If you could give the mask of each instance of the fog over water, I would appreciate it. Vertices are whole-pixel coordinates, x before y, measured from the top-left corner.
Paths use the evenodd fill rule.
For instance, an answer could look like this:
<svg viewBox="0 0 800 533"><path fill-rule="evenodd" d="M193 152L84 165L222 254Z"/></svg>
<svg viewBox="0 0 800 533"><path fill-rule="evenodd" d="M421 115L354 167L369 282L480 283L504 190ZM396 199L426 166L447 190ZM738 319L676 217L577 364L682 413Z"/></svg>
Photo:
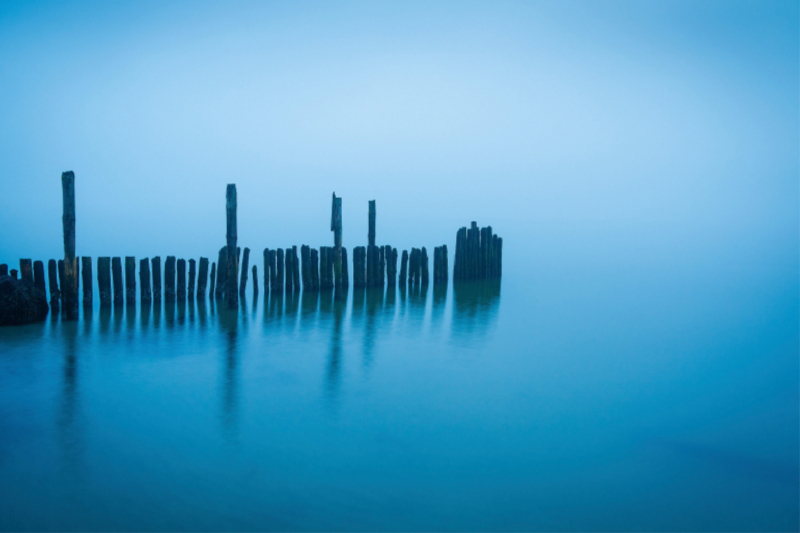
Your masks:
<svg viewBox="0 0 800 533"><path fill-rule="evenodd" d="M448 244L452 269L456 230L474 220L503 237L503 283L450 284L425 291L349 291L337 300L330 292L247 295L237 313L214 301L100 310L98 303L75 324L50 316L44 324L0 329L0 530L798 530L800 521L800 8L790 1L545 2L268 2L6 3L0 6L0 263L63 258L60 172L75 171L77 256L215 258L225 242L225 187L237 184L239 246L250 247L261 277L263 248L331 245L331 192L343 198L343 244L349 249L367 244L367 201L377 200L377 244L405 248Z"/></svg>

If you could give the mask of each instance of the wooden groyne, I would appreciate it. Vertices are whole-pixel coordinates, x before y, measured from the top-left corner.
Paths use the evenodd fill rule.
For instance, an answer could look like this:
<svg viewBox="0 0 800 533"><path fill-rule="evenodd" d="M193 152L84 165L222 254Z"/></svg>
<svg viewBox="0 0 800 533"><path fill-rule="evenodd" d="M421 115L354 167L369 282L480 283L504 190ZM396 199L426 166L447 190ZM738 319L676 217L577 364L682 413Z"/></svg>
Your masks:
<svg viewBox="0 0 800 533"><path fill-rule="evenodd" d="M82 303L87 307L93 305L94 275L96 271L98 299L101 306L136 303L138 282L138 300L144 305L160 305L162 294L166 302L190 300L204 301L206 297L226 300L230 309L238 308L239 299L244 297L252 273L253 295L259 292L258 266L250 262L250 247L244 247L244 254L238 244L236 184L228 184L226 190L226 226L225 245L219 249L216 262L209 263L209 258L188 259L188 280L186 259L167 256L162 269L160 256L138 260L132 256L120 257L97 257L95 270L90 256L75 257L75 175L72 171L62 173L64 260L48 260L46 280L44 262L19 259L19 270L9 269L7 264L0 264L0 276L10 275L31 282L43 293L49 288L49 302L52 309L61 309L66 319L76 319L78 311L78 288L82 286ZM368 202L368 227L367 244L352 247L352 263L348 261L347 249L343 244L343 199L333 192L331 200L331 218L332 246L313 247L307 244L290 246L263 249L263 290L267 293L295 293L299 291L346 291L352 283L355 289L425 287L430 283L429 258L427 247L413 247L398 254L398 249L386 244L377 245L377 209L375 199ZM452 280L457 281L502 277L502 238L493 233L491 225L480 229L475 221L457 231ZM443 245L433 247L433 286L446 289L450 274L448 247Z"/></svg>

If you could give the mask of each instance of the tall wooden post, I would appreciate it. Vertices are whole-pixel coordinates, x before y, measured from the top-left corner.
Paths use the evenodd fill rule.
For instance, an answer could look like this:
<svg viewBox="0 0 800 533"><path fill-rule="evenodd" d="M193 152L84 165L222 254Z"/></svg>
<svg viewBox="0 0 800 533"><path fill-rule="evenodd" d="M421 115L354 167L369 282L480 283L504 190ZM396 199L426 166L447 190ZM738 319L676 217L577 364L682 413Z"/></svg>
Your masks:
<svg viewBox="0 0 800 533"><path fill-rule="evenodd" d="M238 309L237 246L237 196L235 184L227 184L226 199L227 231L226 235L227 249L227 291L228 307L231 309Z"/></svg>
<svg viewBox="0 0 800 533"><path fill-rule="evenodd" d="M99 257L97 261L97 278L99 298L101 306L107 306L111 305L112 301L111 274L111 257Z"/></svg>
<svg viewBox="0 0 800 533"><path fill-rule="evenodd" d="M45 279L43 262L38 260L33 262L33 277L34 285L42 291L46 296L46 283Z"/></svg>
<svg viewBox="0 0 800 533"><path fill-rule="evenodd" d="M334 191L332 199L331 231L334 232L333 268L334 272L334 284L336 288L341 287L342 283L342 199L336 197Z"/></svg>
<svg viewBox="0 0 800 533"><path fill-rule="evenodd" d="M121 257L112 257L113 297L113 303L116 305L120 305L124 303L122 271Z"/></svg>
<svg viewBox="0 0 800 533"><path fill-rule="evenodd" d="M64 280L64 263L63 259L59 259L57 263L58 277L59 281L59 285L61 289L60 292L60 303L62 307L64 306L66 297L63 290L65 281Z"/></svg>
<svg viewBox="0 0 800 533"><path fill-rule="evenodd" d="M368 230L368 245L376 245L376 200L370 200L368 206L369 211L368 215L369 217L368 221L369 225Z"/></svg>
<svg viewBox="0 0 800 533"><path fill-rule="evenodd" d="M151 285L150 262L148 258L140 259L139 277L140 283L140 301L143 306L151 304Z"/></svg>
<svg viewBox="0 0 800 533"><path fill-rule="evenodd" d="M134 305L136 297L135 263L135 257L129 256L125 256L125 272L126 302L127 305Z"/></svg>
<svg viewBox="0 0 800 533"><path fill-rule="evenodd" d="M284 287L287 292L292 292L293 278L292 253L291 247L287 247L285 250L284 261L284 268L285 278Z"/></svg>
<svg viewBox="0 0 800 533"><path fill-rule="evenodd" d="M270 250L266 247L263 251L263 272L264 278L263 285L265 294L269 292L269 280L270 276L269 261L269 254Z"/></svg>
<svg viewBox="0 0 800 533"><path fill-rule="evenodd" d="M65 318L69 320L76 320L78 316L78 300L77 296L78 282L77 278L75 252L76 237L75 224L76 220L75 203L74 173L72 171L62 172L62 187L63 213L62 217L64 248L64 282L62 286L62 292L64 303Z"/></svg>
<svg viewBox="0 0 800 533"><path fill-rule="evenodd" d="M427 252L426 247L422 247L420 256L421 258L421 273L422 285L429 285L429 260Z"/></svg>
<svg viewBox="0 0 800 533"><path fill-rule="evenodd" d="M153 289L152 293L154 303L160 304L162 297L162 279L161 260L159 255L151 259L152 272L151 272L153 283Z"/></svg>
<svg viewBox="0 0 800 533"><path fill-rule="evenodd" d="M81 274L82 272L83 295L83 305L91 306L93 301L92 264L90 257L82 256L81 259L82 265Z"/></svg>
<svg viewBox="0 0 800 533"><path fill-rule="evenodd" d="M239 290L240 295L244 295L245 293L247 282L248 282L249 266L250 249L245 246L244 250L241 269L241 274Z"/></svg>
<svg viewBox="0 0 800 533"><path fill-rule="evenodd" d="M301 245L301 272L303 289L308 290L311 285L311 280L310 251L310 247L307 245Z"/></svg>
<svg viewBox="0 0 800 533"><path fill-rule="evenodd" d="M408 252L405 250L403 250L401 258L401 262L399 284L401 286L405 286L407 283L408 261L409 257L408 256Z"/></svg>
<svg viewBox="0 0 800 533"><path fill-rule="evenodd" d="M0 276L8 276L8 265L4 263L5 264L0 264Z"/></svg>
<svg viewBox="0 0 800 533"><path fill-rule="evenodd" d="M270 291L275 291L279 290L278 283L278 273L277 266L278 262L277 257L277 249L270 249L269 254Z"/></svg>
<svg viewBox="0 0 800 533"><path fill-rule="evenodd" d="M349 277L347 251L345 247L341 247L342 263L342 280L341 287L345 289L349 287Z"/></svg>

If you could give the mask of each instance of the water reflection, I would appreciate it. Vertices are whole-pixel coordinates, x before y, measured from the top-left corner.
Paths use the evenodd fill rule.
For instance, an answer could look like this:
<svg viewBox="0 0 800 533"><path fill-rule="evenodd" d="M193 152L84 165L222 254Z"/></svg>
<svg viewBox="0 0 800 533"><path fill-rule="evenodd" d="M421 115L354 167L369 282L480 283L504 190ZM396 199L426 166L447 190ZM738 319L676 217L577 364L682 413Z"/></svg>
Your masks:
<svg viewBox="0 0 800 533"><path fill-rule="evenodd" d="M237 390L238 378L238 353L239 317L236 309L231 310L221 305L219 311L219 321L226 343L224 361L224 376L222 386L222 413L221 420L226 431L230 434L235 430L238 398Z"/></svg>
<svg viewBox="0 0 800 533"><path fill-rule="evenodd" d="M348 288L341 288L334 291L332 305L333 320L327 370L327 393L330 398L335 397L338 391L340 380L340 371L342 355L342 332L347 300ZM325 299L330 302L329 298Z"/></svg>
<svg viewBox="0 0 800 533"><path fill-rule="evenodd" d="M453 332L458 335L475 334L483 335L495 324L500 297L500 280L494 279L484 280L462 281L454 282L453 314L452 325Z"/></svg>
<svg viewBox="0 0 800 533"><path fill-rule="evenodd" d="M59 334L63 348L62 384L57 424L60 448L62 456L62 464L70 471L74 471L79 465L82 447L81 436L77 423L78 399L78 345L77 336L78 324L73 321L61 321Z"/></svg>

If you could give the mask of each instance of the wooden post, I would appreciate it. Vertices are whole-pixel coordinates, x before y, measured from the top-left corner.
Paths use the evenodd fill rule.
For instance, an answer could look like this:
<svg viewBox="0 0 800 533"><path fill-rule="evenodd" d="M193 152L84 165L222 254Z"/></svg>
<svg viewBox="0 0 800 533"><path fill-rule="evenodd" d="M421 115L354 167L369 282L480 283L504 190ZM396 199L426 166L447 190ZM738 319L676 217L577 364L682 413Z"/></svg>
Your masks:
<svg viewBox="0 0 800 533"><path fill-rule="evenodd" d="M331 231L334 231L333 266L335 287L341 287L342 283L342 199L336 197L334 191L332 199Z"/></svg>
<svg viewBox="0 0 800 533"><path fill-rule="evenodd" d="M9 275L8 270L8 265L4 263L5 264L0 264L0 276L7 276Z"/></svg>
<svg viewBox="0 0 800 533"><path fill-rule="evenodd" d="M238 305L237 248L237 196L235 184L228 184L226 194L226 204L227 226L226 238L227 248L227 291L228 307L231 309L238 309Z"/></svg>
<svg viewBox="0 0 800 533"><path fill-rule="evenodd" d="M291 250L292 254L293 284L293 288L295 292L299 292L301 288L300 275L300 268L299 259L297 253L297 246L293 245Z"/></svg>
<svg viewBox="0 0 800 533"><path fill-rule="evenodd" d="M442 256L442 263L441 280L447 283L448 275L448 270L447 249L447 245L443 243L441 252Z"/></svg>
<svg viewBox="0 0 800 533"><path fill-rule="evenodd" d="M409 257L407 251L403 250L401 258L401 262L399 284L400 286L404 286L407 284L408 262Z"/></svg>
<svg viewBox="0 0 800 533"><path fill-rule="evenodd" d="M63 290L64 286L64 263L63 259L59 259L57 263L58 275L60 289L60 303L63 307L66 297Z"/></svg>
<svg viewBox="0 0 800 533"><path fill-rule="evenodd" d="M99 298L101 306L107 306L111 305L112 301L111 274L111 257L99 257L97 261L97 279Z"/></svg>
<svg viewBox="0 0 800 533"><path fill-rule="evenodd" d="M275 290L282 291L284 287L284 269L285 263L284 254L284 250L279 247L276 251L276 273Z"/></svg>
<svg viewBox="0 0 800 533"><path fill-rule="evenodd" d="M154 302L160 303L162 296L162 279L161 260L159 255L151 259L153 287L152 293Z"/></svg>
<svg viewBox="0 0 800 533"><path fill-rule="evenodd" d="M500 278L502 275L502 251L503 239L498 237L497 242L496 252L497 256L497 273L496 277Z"/></svg>
<svg viewBox="0 0 800 533"><path fill-rule="evenodd" d="M136 293L135 266L135 257L129 256L125 256L125 270L126 304L131 305L135 305Z"/></svg>
<svg viewBox="0 0 800 533"><path fill-rule="evenodd" d="M349 271L348 266L347 251L345 247L342 247L342 288L349 288Z"/></svg>
<svg viewBox="0 0 800 533"><path fill-rule="evenodd" d="M140 301L143 306L151 304L151 285L150 262L148 258L140 260L139 276L140 284Z"/></svg>
<svg viewBox="0 0 800 533"><path fill-rule="evenodd" d="M269 292L269 280L270 276L269 259L269 254L270 250L266 247L263 251L263 266L264 278L263 285L265 294Z"/></svg>
<svg viewBox="0 0 800 533"><path fill-rule="evenodd" d="M259 291L258 281L257 270L257 266L254 264L252 267L253 289L253 296L255 297L258 295Z"/></svg>
<svg viewBox="0 0 800 533"><path fill-rule="evenodd" d="M322 246L319 251L320 269L320 289L327 289L327 265L328 247Z"/></svg>
<svg viewBox="0 0 800 533"><path fill-rule="evenodd" d="M197 286L197 300L205 300L206 291L208 279L209 262L208 258L201 257L199 263Z"/></svg>
<svg viewBox="0 0 800 533"><path fill-rule="evenodd" d="M60 294L58 280L58 273L57 262L51 258L48 263L48 275L50 299L50 304L53 309L58 308L60 303ZM7 265L5 274L0 270L0 275L7 275Z"/></svg>
<svg viewBox="0 0 800 533"><path fill-rule="evenodd" d="M301 245L300 260L301 258L301 269L302 285L304 290L310 289L310 250L308 245Z"/></svg>
<svg viewBox="0 0 800 533"><path fill-rule="evenodd" d="M221 248L218 255L216 278L216 287L214 293L214 297L221 298L224 294L226 286L227 262L227 245Z"/></svg>
<svg viewBox="0 0 800 533"><path fill-rule="evenodd" d="M91 306L93 301L92 274L92 265L90 257L83 256L81 257L82 269L81 267L83 290L83 305Z"/></svg>
<svg viewBox="0 0 800 533"><path fill-rule="evenodd" d="M217 276L216 275L216 262L212 262L210 274L209 295L209 300L213 301L215 294L215 285Z"/></svg>
<svg viewBox="0 0 800 533"><path fill-rule="evenodd" d="M284 270L285 274L285 278L284 287L286 292L291 292L293 287L293 276L294 270L292 264L292 250L290 246L285 249L285 266Z"/></svg>
<svg viewBox="0 0 800 533"><path fill-rule="evenodd" d="M185 259L177 259L177 286L176 295L178 299L182 301L186 299L186 263Z"/></svg>
<svg viewBox="0 0 800 533"><path fill-rule="evenodd" d="M277 250L272 248L269 252L269 260L270 282L270 290L275 291L279 290L278 283L277 260Z"/></svg>
<svg viewBox="0 0 800 533"><path fill-rule="evenodd" d="M20 266L19 271L20 275L20 279L29 281L29 282L33 283L32 259L20 259L19 262Z"/></svg>
<svg viewBox="0 0 800 533"><path fill-rule="evenodd" d="M189 272L188 287L187 295L190 300L193 300L195 296L195 289L196 267L196 261L193 259L189 259L188 262L189 267L188 272Z"/></svg>
<svg viewBox="0 0 800 533"><path fill-rule="evenodd" d="M164 275L165 281L165 301L170 302L176 300L176 290L175 286L176 280L176 260L175 256L167 256L165 263Z"/></svg>
<svg viewBox="0 0 800 533"><path fill-rule="evenodd" d="M10 275L14 280L18 279L18 270L16 269L11 269L10 271Z"/></svg>
<svg viewBox="0 0 800 533"><path fill-rule="evenodd" d="M113 303L116 305L120 305L124 303L122 269L121 257L112 257L113 297Z"/></svg>
<svg viewBox="0 0 800 533"><path fill-rule="evenodd" d="M78 284L76 268L75 250L76 240L75 223L76 219L75 202L74 174L72 171L62 172L62 189L63 211L62 220L64 248L64 283L61 284L64 303L65 319L74 320L78 318L78 300L77 296Z"/></svg>
<svg viewBox="0 0 800 533"><path fill-rule="evenodd" d="M433 258L433 279L434 285L438 285L439 281L440 281L439 276L439 271L441 267L440 247L434 247Z"/></svg>
<svg viewBox="0 0 800 533"><path fill-rule="evenodd" d="M420 257L421 269L421 273L422 285L429 285L429 260L427 252L426 247L422 246Z"/></svg>
<svg viewBox="0 0 800 533"><path fill-rule="evenodd" d="M312 290L318 291L320 287L320 282L319 257L318 250L314 248L310 250L311 270L311 277L312 281L311 286Z"/></svg>
<svg viewBox="0 0 800 533"><path fill-rule="evenodd" d="M368 240L368 245L376 245L376 200L370 200L368 206L369 211L368 215L369 217Z"/></svg>
<svg viewBox="0 0 800 533"><path fill-rule="evenodd" d="M250 249L247 247L245 247L242 261L241 272L240 284L239 288L239 292L242 297L245 293L246 287L248 281L249 269L249 265Z"/></svg>
<svg viewBox="0 0 800 533"><path fill-rule="evenodd" d="M34 283L36 287L43 291L47 295L46 285L43 262L38 260L33 262Z"/></svg>

